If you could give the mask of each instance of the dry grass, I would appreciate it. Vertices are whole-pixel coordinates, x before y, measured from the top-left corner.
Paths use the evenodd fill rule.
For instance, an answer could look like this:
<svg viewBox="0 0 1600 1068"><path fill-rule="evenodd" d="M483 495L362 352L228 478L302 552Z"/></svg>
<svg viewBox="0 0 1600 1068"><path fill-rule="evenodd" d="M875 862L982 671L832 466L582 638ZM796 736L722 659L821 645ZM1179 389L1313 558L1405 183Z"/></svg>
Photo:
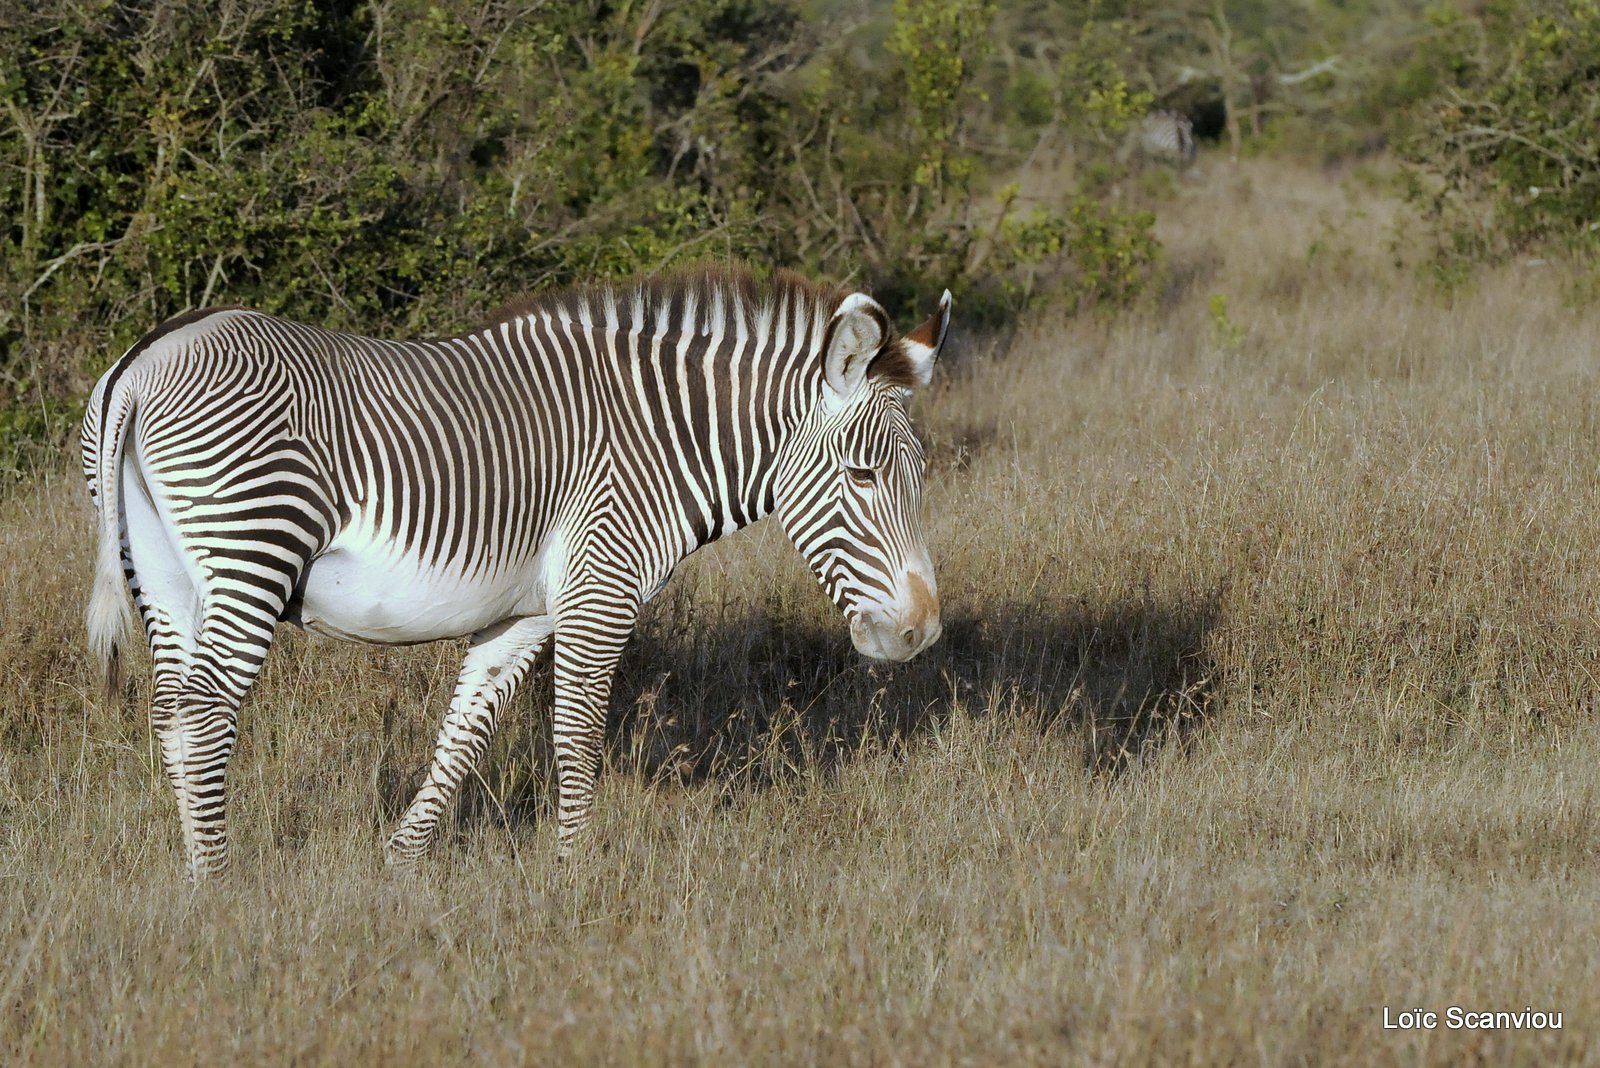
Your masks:
<svg viewBox="0 0 1600 1068"><path fill-rule="evenodd" d="M286 634L250 704L234 773L235 878L192 895L179 881L178 826L135 700L115 712L91 700L78 619L89 568L88 525L75 476L54 477L0 506L0 672L0 1057L11 1063L784 1063L1545 1063L1596 1059L1600 813L1600 629L1591 592L1600 584L1599 315L1563 304L1557 270L1509 269L1448 302L1390 262L1388 206L1366 186L1272 163L1188 185L1166 215L1173 281L1157 307L1114 321L1037 322L1008 348L968 341L919 413L932 446L931 520L948 636L922 659L891 672L868 669L776 530L758 530L694 558L652 612L617 681L615 738L591 854L558 869L547 812L546 682L522 700L436 862L408 879L381 870L380 842L426 758L460 649L369 650ZM1562 1010L1559 1033L1384 1032L1382 1008Z"/></svg>

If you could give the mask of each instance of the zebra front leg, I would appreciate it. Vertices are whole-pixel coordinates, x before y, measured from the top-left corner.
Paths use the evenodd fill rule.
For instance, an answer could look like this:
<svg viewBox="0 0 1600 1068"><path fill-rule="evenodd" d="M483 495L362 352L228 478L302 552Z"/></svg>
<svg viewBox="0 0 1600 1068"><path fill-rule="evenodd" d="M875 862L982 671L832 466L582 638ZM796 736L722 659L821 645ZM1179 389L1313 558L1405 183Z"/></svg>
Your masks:
<svg viewBox="0 0 1600 1068"><path fill-rule="evenodd" d="M590 590L564 601L555 638L553 738L558 777L558 858L567 860L590 818L601 760L612 680L622 652L636 622L639 606L638 596L616 590Z"/></svg>
<svg viewBox="0 0 1600 1068"><path fill-rule="evenodd" d="M479 762L493 735L499 711L510 701L552 632L552 619L547 615L502 622L475 634L461 671L451 705L440 728L430 772L385 848L386 861L392 865L412 865L428 852L440 820L454 798L464 777Z"/></svg>

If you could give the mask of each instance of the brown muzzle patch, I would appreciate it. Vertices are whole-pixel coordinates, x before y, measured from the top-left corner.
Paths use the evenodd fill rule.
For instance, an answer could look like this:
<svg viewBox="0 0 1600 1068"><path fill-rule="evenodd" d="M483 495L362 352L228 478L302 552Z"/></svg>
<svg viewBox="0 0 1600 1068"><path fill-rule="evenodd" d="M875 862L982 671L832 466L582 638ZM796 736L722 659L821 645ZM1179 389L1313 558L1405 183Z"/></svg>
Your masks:
<svg viewBox="0 0 1600 1068"><path fill-rule="evenodd" d="M911 596L911 609L909 617L906 621L907 625L920 628L930 617L936 615L940 609L937 597L919 573L908 571L907 580Z"/></svg>

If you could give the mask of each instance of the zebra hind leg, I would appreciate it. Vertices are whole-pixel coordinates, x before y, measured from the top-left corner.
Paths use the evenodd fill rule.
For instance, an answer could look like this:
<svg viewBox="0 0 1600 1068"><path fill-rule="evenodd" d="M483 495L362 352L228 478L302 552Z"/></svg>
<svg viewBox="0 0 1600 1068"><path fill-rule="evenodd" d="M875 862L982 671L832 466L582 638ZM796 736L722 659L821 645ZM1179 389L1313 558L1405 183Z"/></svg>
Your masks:
<svg viewBox="0 0 1600 1068"><path fill-rule="evenodd" d="M177 804L184 848L191 877L197 876L196 861L199 855L195 832L193 793L185 786L186 737L180 726L186 701L189 659L199 633L200 592L146 494L136 483L122 493L126 521L122 563L148 643L153 668L148 718L158 746L162 768Z"/></svg>
<svg viewBox="0 0 1600 1068"><path fill-rule="evenodd" d="M188 871L192 880L203 876L194 864L198 855L193 792L186 787L184 773L188 740L181 727L186 699L186 674L182 653L185 631L171 625L159 615L149 628L152 659L152 682L149 711L149 721L159 749L162 767L177 804Z"/></svg>
<svg viewBox="0 0 1600 1068"><path fill-rule="evenodd" d="M239 708L261 670L286 604L308 562L327 541L334 521L330 493L306 444L291 438L272 439L258 418L224 418L193 397L154 399L144 405L143 430L123 467L138 474L123 481L139 488L124 493L132 567L137 574L146 618L173 624L173 641L163 650L159 625L152 631L152 656L176 666L176 681L163 687L151 714L183 821L190 878L197 883L227 870L226 771L236 740ZM204 442L205 456L227 456L228 472L202 478L189 450Z"/></svg>
<svg viewBox="0 0 1600 1068"><path fill-rule="evenodd" d="M463 778L479 763L494 733L499 713L514 695L552 632L551 616L537 616L505 621L475 634L463 663L453 699L439 732L430 769L401 822L386 844L385 855L388 864L408 867L428 853L440 820L455 798Z"/></svg>
<svg viewBox="0 0 1600 1068"><path fill-rule="evenodd" d="M230 862L226 821L226 769L236 741L239 708L265 661L283 598L268 593L251 596L232 596L214 591L205 598L196 647L174 702L173 713L165 729L157 728L169 769L176 768L176 785L188 852L188 873L196 883L225 873ZM283 586L284 597L292 586L292 579Z"/></svg>
<svg viewBox="0 0 1600 1068"><path fill-rule="evenodd" d="M149 721L158 746L163 771L177 803L185 855L191 863L196 854L193 817L183 779L184 749L183 736L179 729L184 677L181 663L154 651L153 677L149 711Z"/></svg>

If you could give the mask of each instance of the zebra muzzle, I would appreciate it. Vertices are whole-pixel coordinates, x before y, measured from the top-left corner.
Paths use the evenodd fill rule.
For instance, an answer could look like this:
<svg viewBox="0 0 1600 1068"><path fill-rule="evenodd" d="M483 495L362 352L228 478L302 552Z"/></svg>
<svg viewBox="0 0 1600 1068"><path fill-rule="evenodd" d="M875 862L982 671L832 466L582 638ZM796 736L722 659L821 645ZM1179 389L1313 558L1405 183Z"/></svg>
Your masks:
<svg viewBox="0 0 1600 1068"><path fill-rule="evenodd" d="M930 584L914 571L905 576L905 594L902 605L866 608L850 622L852 640L858 652L872 659L890 662L902 662L911 659L933 644L942 633L938 600Z"/></svg>

